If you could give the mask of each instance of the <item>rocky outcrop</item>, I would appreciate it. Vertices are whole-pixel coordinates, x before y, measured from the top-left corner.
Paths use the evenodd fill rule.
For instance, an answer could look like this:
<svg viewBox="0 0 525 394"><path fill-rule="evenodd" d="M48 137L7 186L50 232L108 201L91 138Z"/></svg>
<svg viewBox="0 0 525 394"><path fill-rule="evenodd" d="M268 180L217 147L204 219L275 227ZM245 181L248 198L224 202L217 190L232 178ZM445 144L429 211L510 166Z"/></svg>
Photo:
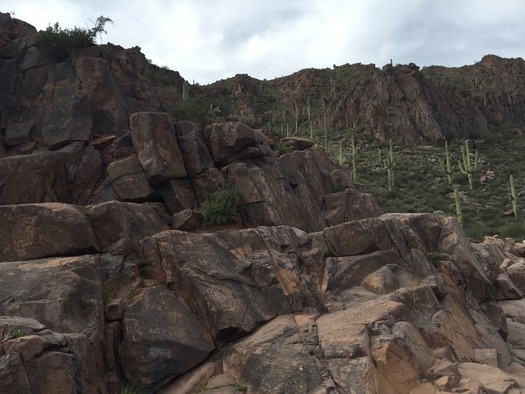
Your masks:
<svg viewBox="0 0 525 394"><path fill-rule="evenodd" d="M114 393L137 388L146 393L348 393L517 392L525 387L525 323L522 287L525 283L524 244L508 245L494 237L478 245L471 244L454 218L433 214L382 214L374 198L312 144L296 138L283 141L290 151L279 156L273 150L276 144L261 132L235 120L203 126L173 119L165 111L171 100L178 101L146 76L149 67L137 48L126 51L112 45L74 50L60 60L39 43L32 29L0 13L0 91L12 94L0 97L0 344L0 392L13 393ZM412 67L383 70L386 82L376 75L378 111L401 102L394 115L427 97L440 101L417 69ZM218 191L235 188L235 216L224 228L207 220L201 205ZM238 85L234 98L249 112L250 101L242 101L243 94L261 93L248 84ZM168 71L161 76L175 86L181 78ZM411 138L420 138L417 118L412 120ZM440 131L429 119L433 139ZM422 118L436 115L429 107ZM478 123L478 111L468 121Z"/></svg>

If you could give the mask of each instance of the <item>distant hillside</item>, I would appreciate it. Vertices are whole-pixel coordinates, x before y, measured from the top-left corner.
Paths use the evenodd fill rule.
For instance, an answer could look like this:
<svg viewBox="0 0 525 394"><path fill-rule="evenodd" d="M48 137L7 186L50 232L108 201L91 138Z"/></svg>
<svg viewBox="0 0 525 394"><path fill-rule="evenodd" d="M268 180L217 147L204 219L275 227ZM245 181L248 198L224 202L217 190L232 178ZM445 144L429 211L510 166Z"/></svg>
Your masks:
<svg viewBox="0 0 525 394"><path fill-rule="evenodd" d="M245 75L240 75L202 87L194 86L191 90L196 97L204 97L233 112L246 121L274 132L286 132L308 136L313 131L323 130L336 131L347 130L358 127L364 129L367 136L383 140L392 139L397 142L420 143L438 140L451 135L476 136L489 131L491 124L502 123L520 127L525 126L525 62L521 59L505 59L492 55L488 55L475 65L452 68L434 66L421 69L414 64L393 66L387 65L380 69L372 65L359 64L335 66L331 69L305 69L288 76L271 80L258 80Z"/></svg>

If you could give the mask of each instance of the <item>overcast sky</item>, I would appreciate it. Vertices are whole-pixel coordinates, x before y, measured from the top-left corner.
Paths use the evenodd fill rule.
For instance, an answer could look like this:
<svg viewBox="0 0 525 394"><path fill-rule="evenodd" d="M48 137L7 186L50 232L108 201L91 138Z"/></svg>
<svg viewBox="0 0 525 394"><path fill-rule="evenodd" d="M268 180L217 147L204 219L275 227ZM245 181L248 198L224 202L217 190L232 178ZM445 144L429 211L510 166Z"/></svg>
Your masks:
<svg viewBox="0 0 525 394"><path fill-rule="evenodd" d="M62 27L91 27L91 21L102 15L113 20L115 25L107 24L108 34L102 37L104 43L110 42L128 48L140 45L145 56L160 66L166 66L181 73L184 78L203 84L245 73L260 79L284 76L305 68L324 68L347 63L373 63L380 68L392 59L394 63L415 63L420 66L436 65L460 66L477 62L486 54L495 54L504 57L525 57L525 0L171 0L1 0L0 11L13 13L16 18L24 20L40 30L58 21Z"/></svg>

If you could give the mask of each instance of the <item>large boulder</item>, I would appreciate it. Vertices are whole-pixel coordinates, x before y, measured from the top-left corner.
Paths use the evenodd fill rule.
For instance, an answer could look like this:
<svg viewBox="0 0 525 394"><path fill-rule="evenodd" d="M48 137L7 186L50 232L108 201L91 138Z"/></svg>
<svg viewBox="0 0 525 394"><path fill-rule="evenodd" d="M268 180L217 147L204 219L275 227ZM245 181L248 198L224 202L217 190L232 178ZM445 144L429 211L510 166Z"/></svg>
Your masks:
<svg viewBox="0 0 525 394"><path fill-rule="evenodd" d="M77 142L66 146L59 151L69 153L68 167L69 181L73 201L79 205L85 205L90 201L97 184L102 176L103 172L102 162L100 152L92 146L81 142Z"/></svg>
<svg viewBox="0 0 525 394"><path fill-rule="evenodd" d="M133 143L137 153L138 158L143 168L150 183L155 185L167 180L186 177L187 173L179 146L177 140L175 129L169 115L165 113L155 113L143 112L133 114L130 119Z"/></svg>
<svg viewBox="0 0 525 394"><path fill-rule="evenodd" d="M118 88L116 84L116 79L112 73L109 65L107 61L99 57L98 49L90 57L88 53L78 53L78 58L74 61L75 73L81 82L82 88L87 94L90 103L94 137L112 134L119 136L123 134L129 127L129 113L125 106Z"/></svg>
<svg viewBox="0 0 525 394"><path fill-rule="evenodd" d="M223 362L224 371L234 377L245 385L250 393L305 393L328 388L323 384L322 367L318 360L310 354L307 344L303 342L301 329L294 319L293 315L284 315L276 318L256 332L240 341L227 350Z"/></svg>
<svg viewBox="0 0 525 394"><path fill-rule="evenodd" d="M209 169L215 167L213 160L204 140L203 132L201 126L196 123L185 121L178 121L176 130L181 151L189 177L194 177L203 174Z"/></svg>
<svg viewBox="0 0 525 394"><path fill-rule="evenodd" d="M97 250L98 245L90 224L83 209L77 206L59 203L44 203L40 204L5 205L0 207L0 261L16 261L55 256L65 256L85 253Z"/></svg>
<svg viewBox="0 0 525 394"><path fill-rule="evenodd" d="M197 317L192 309L178 293L159 287L144 289L125 309L123 321L123 337L120 349L121 364L125 377L134 384L158 387L178 375L187 371L202 361L215 347L211 336Z"/></svg>
<svg viewBox="0 0 525 394"><path fill-rule="evenodd" d="M49 202L72 202L69 182L68 161L69 154L62 152L41 152L28 155L7 157L0 159L0 205Z"/></svg>
<svg viewBox="0 0 525 394"><path fill-rule="evenodd" d="M294 194L291 187L284 181L282 171L273 159L256 162L251 161L235 162L226 167L227 178L233 182L239 190L242 207L240 213L244 227L283 225L289 225L309 231L321 230L324 226L320 216L320 210L311 197L306 188L300 198ZM301 186L305 187L304 182Z"/></svg>
<svg viewBox="0 0 525 394"><path fill-rule="evenodd" d="M156 194L149 182L139 161L136 154L134 154L113 162L106 167L107 177L101 185L95 190L92 202L97 203L113 200L136 202L140 202L149 201L155 199Z"/></svg>
<svg viewBox="0 0 525 394"><path fill-rule="evenodd" d="M28 23L18 19L12 18L10 13L6 12L7 13L0 13L0 47L3 47L7 43L13 40L26 36L30 34L36 33L36 28Z"/></svg>
<svg viewBox="0 0 525 394"><path fill-rule="evenodd" d="M259 284L249 277L243 274L249 266L254 265L254 273L260 270L274 270L270 256L251 262L248 255L242 259L236 258L232 250L236 247L223 241L221 236L210 234L193 234L175 231L161 233L150 239L144 246L142 255L156 259L155 264L164 269L167 283L190 298L214 337L221 341L230 340L253 330L259 325L275 316L278 305L287 303L286 298L275 282L275 275L266 275L259 277ZM248 230L248 234L243 234L242 238L249 244L253 242L251 238L258 237L256 233ZM264 286L269 288L260 289Z"/></svg>
<svg viewBox="0 0 525 394"><path fill-rule="evenodd" d="M317 279L307 279L302 270L319 270L322 265L322 255L312 253L308 247L310 240L306 233L293 228L283 226L277 227L195 234L178 231L168 231L155 235L145 242L142 249L142 255L152 261L154 266L164 272L166 283L186 296L196 308L217 341L226 341L234 339L249 332L277 315L303 309L308 306L315 306L317 301L310 287L317 288L320 275L312 274ZM301 267L297 258L304 259L305 266Z"/></svg>
<svg viewBox="0 0 525 394"><path fill-rule="evenodd" d="M86 214L93 229L96 238L102 250L111 250L118 249L122 250L123 244L135 244L143 238L169 229L168 222L168 214L165 210L162 204L146 203L141 204L120 202L116 201L110 201L95 205L86 208Z"/></svg>
<svg viewBox="0 0 525 394"><path fill-rule="evenodd" d="M103 331L103 309L101 293L102 288L98 272L99 266L98 257L87 255L78 257L67 257L32 260L21 262L7 262L0 264L0 294L2 298L11 301L0 305L0 315L9 316L20 316L35 319L55 331L65 333L85 333L90 336L99 336Z"/></svg>
<svg viewBox="0 0 525 394"><path fill-rule="evenodd" d="M261 133L240 122L227 122L225 123L214 123L205 127L203 132L206 143L216 166L220 168L235 160L243 160L256 158L266 156L273 156L272 150Z"/></svg>

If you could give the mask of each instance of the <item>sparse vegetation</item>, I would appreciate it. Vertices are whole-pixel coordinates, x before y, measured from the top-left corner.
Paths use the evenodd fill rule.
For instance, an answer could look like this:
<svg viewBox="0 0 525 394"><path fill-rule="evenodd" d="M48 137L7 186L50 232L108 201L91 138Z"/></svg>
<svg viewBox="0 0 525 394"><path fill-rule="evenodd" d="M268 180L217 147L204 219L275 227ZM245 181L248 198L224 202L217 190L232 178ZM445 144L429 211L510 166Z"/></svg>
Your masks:
<svg viewBox="0 0 525 394"><path fill-rule="evenodd" d="M277 150L278 156L285 155L283 154L289 153L289 149L285 144L281 143L280 142L277 146Z"/></svg>
<svg viewBox="0 0 525 394"><path fill-rule="evenodd" d="M499 137L509 132L509 127L499 126L476 142L476 149L478 153L478 167L472 178L472 191L467 177L454 165L450 172L451 183L449 186L448 173L444 173L438 159L443 157L445 141L423 147L394 145L393 150L396 160L396 173L395 188L389 191L387 178L383 165L378 164L378 152L388 149L388 143L364 138L356 140L360 153L356 164L360 174L359 182L365 184L376 198L385 212L442 212L450 216L457 216L454 194L454 189L458 189L460 195L464 230L472 240L481 241L484 236L498 234L502 237L512 237L520 240L525 238L525 222L519 218L523 215L519 200L525 198L525 179L515 176L513 180L516 197L516 218L509 200L509 183L510 175L523 172L520 150L515 147L525 145L525 136L517 136L511 140ZM453 140L448 145L450 159L452 163L462 160L461 148L465 142L460 140ZM335 132L329 152L334 160L339 160L339 135ZM495 176L481 182L480 177L492 171ZM351 174L352 169L348 164L343 167ZM351 154L349 150L344 153L348 158Z"/></svg>

